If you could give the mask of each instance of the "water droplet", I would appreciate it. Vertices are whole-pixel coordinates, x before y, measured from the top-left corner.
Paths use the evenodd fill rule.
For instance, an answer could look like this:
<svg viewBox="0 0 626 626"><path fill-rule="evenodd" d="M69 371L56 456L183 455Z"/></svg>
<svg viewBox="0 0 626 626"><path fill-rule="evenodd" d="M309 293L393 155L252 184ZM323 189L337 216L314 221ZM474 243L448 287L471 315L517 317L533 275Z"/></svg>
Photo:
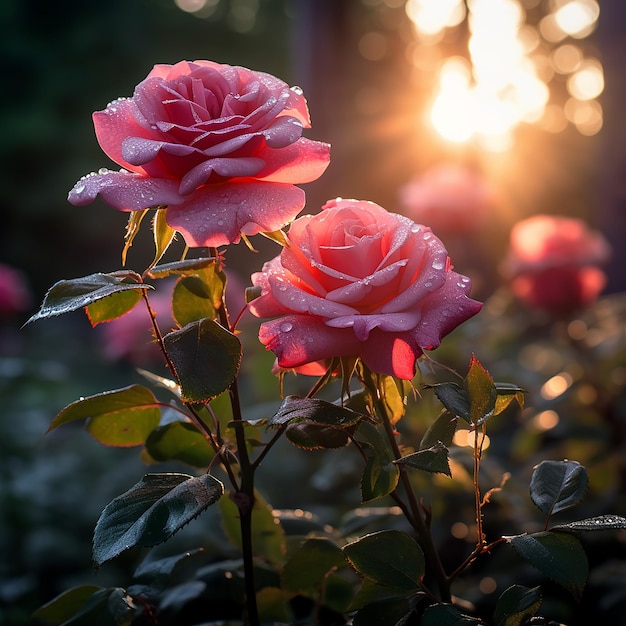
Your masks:
<svg viewBox="0 0 626 626"><path fill-rule="evenodd" d="M286 333L292 330L293 326L290 322L284 322L280 324L280 331Z"/></svg>
<svg viewBox="0 0 626 626"><path fill-rule="evenodd" d="M218 220L217 222L218 226L223 226L224 222L223 220Z"/></svg>
<svg viewBox="0 0 626 626"><path fill-rule="evenodd" d="M287 285L284 283L279 283L277 288L278 288L279 291L283 292L287 290Z"/></svg>
<svg viewBox="0 0 626 626"><path fill-rule="evenodd" d="M303 91L301 87L297 86L293 86L292 88L291 86L291 91L292 91L298 95L303 95Z"/></svg>
<svg viewBox="0 0 626 626"><path fill-rule="evenodd" d="M108 169L103 167L98 170L98 174L100 175L104 175L108 173L109 171Z"/></svg>
<svg viewBox="0 0 626 626"><path fill-rule="evenodd" d="M307 340L308 343L312 343L314 342L314 338L312 337L308 337Z"/></svg>
<svg viewBox="0 0 626 626"><path fill-rule="evenodd" d="M424 283L424 285L427 289L428 288L432 287L433 283L429 281L428 281Z"/></svg>
<svg viewBox="0 0 626 626"><path fill-rule="evenodd" d="M430 240L431 239L433 235L432 232L428 231L425 231L423 235L423 240L426 241Z"/></svg>
<svg viewBox="0 0 626 626"><path fill-rule="evenodd" d="M443 260L434 260L432 264L432 268L436 270L440 270L444 268L444 264L445 265Z"/></svg>
<svg viewBox="0 0 626 626"><path fill-rule="evenodd" d="M411 232L414 233L418 233L421 229L422 228L421 225L417 224L413 224L410 229Z"/></svg>
<svg viewBox="0 0 626 626"><path fill-rule="evenodd" d="M81 194L85 189L85 185L80 185L76 187L75 186L74 192L77 194Z"/></svg>

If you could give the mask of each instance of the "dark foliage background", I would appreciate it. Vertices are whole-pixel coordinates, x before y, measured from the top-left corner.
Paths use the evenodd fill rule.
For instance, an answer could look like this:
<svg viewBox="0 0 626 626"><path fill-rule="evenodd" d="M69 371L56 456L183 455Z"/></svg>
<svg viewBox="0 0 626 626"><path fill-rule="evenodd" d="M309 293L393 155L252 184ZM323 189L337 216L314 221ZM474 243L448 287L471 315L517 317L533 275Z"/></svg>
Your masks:
<svg viewBox="0 0 626 626"><path fill-rule="evenodd" d="M402 38L394 36L405 18L399 5L351 0L220 0L204 19L181 11L172 0L109 0L105 2L4 0L0 5L3 95L0 99L0 212L0 261L23 270L33 295L30 311L1 321L0 334L0 623L12 626L26 624L33 609L69 586L91 580L99 585L122 584L138 558L134 554L94 575L88 559L93 526L104 504L133 484L147 470L134 451L101 448L76 426L44 435L56 412L77 398L141 380L129 363L106 361L95 334L80 313L20 329L49 286L60 279L117 269L126 217L100 203L78 208L67 204L66 193L81 175L110 164L95 142L90 114L117 97L128 95L155 63L204 58L270 72L306 90L314 127L306 135L333 144L332 161L326 176L307 187L309 213L333 196L369 198L394 211L397 188L417 170L446 155L443 146L423 140L414 119L426 86L410 82ZM615 247L608 289L614 296L589 313L588 329L599 328L604 339L573 353L567 333L511 312L510 304L494 298L485 316L450 338L451 349L440 357L463 372L474 349L496 379L509 380L530 389L529 407L524 414L496 424L487 470L495 482L504 470L514 473L508 504L494 509L491 532L507 532L508 522L536 524L525 489L532 465L543 458L573 458L587 465L593 478L587 512L626 514L624 452L626 418L623 292L626 288L624 234L624 82L621 76L625 42L621 34L625 10L619 0L602 2L602 19L594 40L605 61L605 130L596 138L583 138L571 131L550 139L530 129L521 138L510 178L503 181L509 212L495 217L490 229L475 242L472 271L484 271L481 297L499 294L494 264L505 248L507 228L516 219L539 211L581 215L602 228ZM268 463L264 473L267 498L277 507L286 508L307 500L320 516L334 524L346 509L358 503L358 458L342 452L306 455L286 445L273 454L291 469L286 473ZM625 539L619 536L618 547L600 540L591 546L597 565L584 619L602 609L609 620L624 615L625 598L616 581L624 579ZM245 376L255 412L270 411L277 396L269 356L251 347ZM380 62L366 61L355 52L360 35L374 28L389 37L388 55ZM583 368L568 394L548 401L539 394L543 384L573 362ZM261 253L254 255L240 245L227 254L243 277L277 250L268 243L257 242ZM179 541L185 550L208 539L219 545L217 522L210 516L192 524ZM435 486L434 495L444 493L455 506L436 509L446 530L470 504L444 482ZM558 430L534 431L533 417L550 408L563 416ZM129 265L142 269L150 260L150 241L141 238L130 252ZM592 384L598 400L582 405L576 390ZM464 542L446 536L446 550L466 549ZM430 416L414 415L410 427L423 428ZM256 15L252 26L246 21L247 9ZM523 572L529 584L537 584L531 572ZM557 591L553 603L563 602Z"/></svg>

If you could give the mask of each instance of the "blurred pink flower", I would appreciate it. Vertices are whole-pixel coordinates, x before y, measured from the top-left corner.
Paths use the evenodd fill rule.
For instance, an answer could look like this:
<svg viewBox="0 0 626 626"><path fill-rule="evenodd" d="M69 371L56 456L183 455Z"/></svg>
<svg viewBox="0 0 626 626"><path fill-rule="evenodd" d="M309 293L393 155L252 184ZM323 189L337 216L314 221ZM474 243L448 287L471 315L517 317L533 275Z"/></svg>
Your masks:
<svg viewBox="0 0 626 626"><path fill-rule="evenodd" d="M494 201L494 192L485 179L468 167L452 162L445 162L431 167L422 174L399 189L399 201L402 212L416 222L429 226L437 233L463 233L476 231L487 217L489 209Z"/></svg>
<svg viewBox="0 0 626 626"><path fill-rule="evenodd" d="M262 295L250 303L251 313L262 318L276 318L262 324L259 333L260 341L277 355L278 367L290 369L335 357L358 357L373 371L411 380L415 374L416 360L427 349L437 348L444 336L479 311L482 304L468 297L472 281L452 270L446 248L430 229L368 201L338 199L327 202L320 214L301 216L292 223L287 236L288 241L281 254L264 265L263 270L252 275L253 284L261 288Z"/></svg>
<svg viewBox="0 0 626 626"><path fill-rule="evenodd" d="M509 281L513 293L529 307L543 309L555 314L566 315L578 309L589 306L597 299L605 285L606 277L600 266L607 261L610 255L610 245L599 232L591 230L581 219L558 216L538 215L516 223L511 232L509 252L502 266L502 272Z"/></svg>
<svg viewBox="0 0 626 626"><path fill-rule="evenodd" d="M238 242L241 236L276 230L290 222L304 206L304 192L294 185L316 180L329 164L329 145L301 137L303 129L310 127L308 107L301 91L268 74L240 67L200 60L193 62L182 61L174 65L156 65L130 98L118 99L93 115L97 139L104 152L123 169L119 171L102 170L79 180L69 194L68 200L74 205L86 205L100 195L105 202L122 211L136 211L159 206L167 208L166 218L169 225L182 233L188 246L218 246Z"/></svg>
<svg viewBox="0 0 626 626"><path fill-rule="evenodd" d="M145 366L155 363L164 363L165 360L154 337L151 321L144 303L140 301L133 309L121 317L106 323L100 324L97 330L104 355L111 360L125 360L136 366L141 365ZM171 292L167 291L161 292L150 292L148 295L151 307L155 313L161 332L165 334L171 331L175 326L172 316L171 303Z"/></svg>
<svg viewBox="0 0 626 626"><path fill-rule="evenodd" d="M31 295L26 280L25 275L20 271L10 266L4 264L0 264L0 318L5 318L24 311L31 305Z"/></svg>

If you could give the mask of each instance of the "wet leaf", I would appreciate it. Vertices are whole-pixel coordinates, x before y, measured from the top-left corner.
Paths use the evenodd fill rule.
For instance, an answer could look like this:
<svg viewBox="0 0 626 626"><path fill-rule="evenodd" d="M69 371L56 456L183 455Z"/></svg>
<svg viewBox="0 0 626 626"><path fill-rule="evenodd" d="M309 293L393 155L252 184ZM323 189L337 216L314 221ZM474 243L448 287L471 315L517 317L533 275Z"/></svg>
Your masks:
<svg viewBox="0 0 626 626"><path fill-rule="evenodd" d="M129 490L116 498L106 506L98 521L94 532L93 545L93 560L96 567L135 546L151 547L165 541L208 507L218 501L223 493L223 484L208 473L197 477L176 473L160 474L147 474Z"/></svg>

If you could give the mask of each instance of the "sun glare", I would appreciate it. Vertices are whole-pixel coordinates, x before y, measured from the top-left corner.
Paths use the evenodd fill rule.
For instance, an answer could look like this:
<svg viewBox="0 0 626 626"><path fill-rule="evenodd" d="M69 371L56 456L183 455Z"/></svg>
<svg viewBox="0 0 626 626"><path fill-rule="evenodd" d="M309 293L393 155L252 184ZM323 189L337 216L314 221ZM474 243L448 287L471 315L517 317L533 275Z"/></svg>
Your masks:
<svg viewBox="0 0 626 626"><path fill-rule="evenodd" d="M597 59L585 58L578 44L562 41L568 38L581 39L589 35L595 27L599 16L599 6L596 0L552 0L549 13L534 26L526 22L526 12L520 0L467 0L467 13L462 3L455 0L406 0L406 10L422 49L435 49L447 30L453 28L466 18L468 30L467 58L457 56L440 59L437 70L437 82L430 112L430 120L435 130L444 138L452 142L462 143L473 140L487 150L500 151L508 149L513 143L515 129L522 124L536 124L553 132L562 131L569 121L584 135L596 134L602 126L602 109L595 100L605 88L602 66ZM564 77L567 94L572 101L564 107L550 103L552 79L557 74ZM421 54L420 58L439 58L434 54Z"/></svg>

